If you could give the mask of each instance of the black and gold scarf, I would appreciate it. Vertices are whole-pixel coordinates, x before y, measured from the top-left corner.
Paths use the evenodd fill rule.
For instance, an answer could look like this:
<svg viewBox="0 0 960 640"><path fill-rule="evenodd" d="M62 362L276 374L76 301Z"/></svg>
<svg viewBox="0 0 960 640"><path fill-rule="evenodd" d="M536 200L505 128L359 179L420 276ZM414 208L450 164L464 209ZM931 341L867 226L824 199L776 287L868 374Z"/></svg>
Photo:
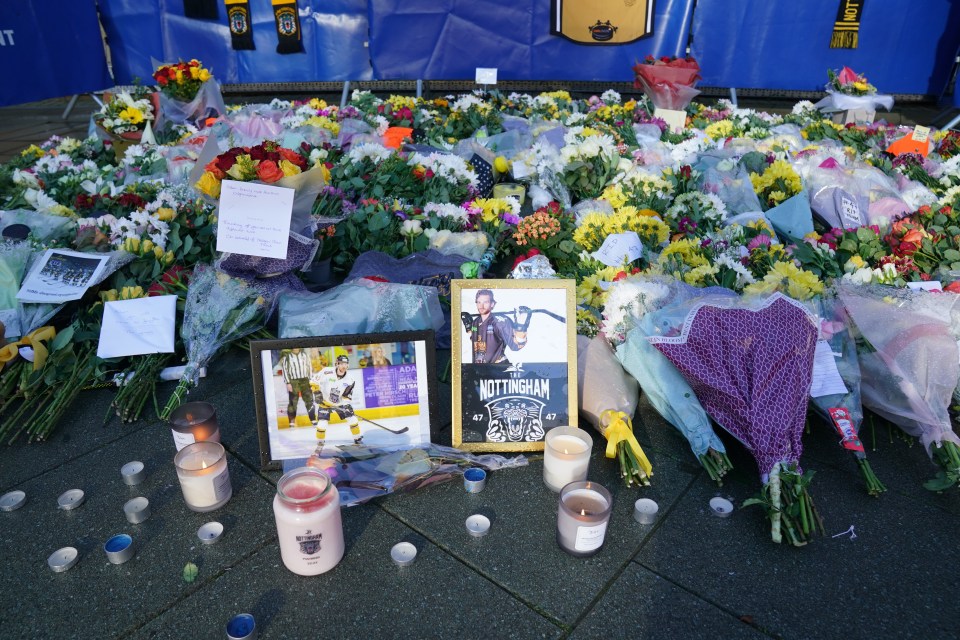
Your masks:
<svg viewBox="0 0 960 640"><path fill-rule="evenodd" d="M233 50L255 50L252 30L253 26L248 0L224 0L227 12L229 29L231 34L232 46Z"/></svg>
<svg viewBox="0 0 960 640"><path fill-rule="evenodd" d="M278 38L277 53L282 54L300 53L304 51L301 39L301 31L296 0L271 0L275 19L275 24Z"/></svg>
<svg viewBox="0 0 960 640"><path fill-rule="evenodd" d="M864 5L866 0L840 0L837 16L833 29L833 33L830 43L830 48L856 49L858 45L860 24Z"/></svg>

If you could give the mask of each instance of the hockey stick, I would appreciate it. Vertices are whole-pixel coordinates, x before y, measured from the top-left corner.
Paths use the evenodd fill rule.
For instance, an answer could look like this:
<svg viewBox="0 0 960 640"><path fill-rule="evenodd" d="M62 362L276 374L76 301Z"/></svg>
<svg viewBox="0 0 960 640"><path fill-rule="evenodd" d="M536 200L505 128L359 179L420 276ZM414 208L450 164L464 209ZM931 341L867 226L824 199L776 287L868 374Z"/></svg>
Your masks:
<svg viewBox="0 0 960 640"><path fill-rule="evenodd" d="M394 434L401 434L407 432L409 429L409 427L403 427L402 429L396 430L390 428L359 415L360 414L355 414L359 419L369 423L380 428L388 431Z"/></svg>

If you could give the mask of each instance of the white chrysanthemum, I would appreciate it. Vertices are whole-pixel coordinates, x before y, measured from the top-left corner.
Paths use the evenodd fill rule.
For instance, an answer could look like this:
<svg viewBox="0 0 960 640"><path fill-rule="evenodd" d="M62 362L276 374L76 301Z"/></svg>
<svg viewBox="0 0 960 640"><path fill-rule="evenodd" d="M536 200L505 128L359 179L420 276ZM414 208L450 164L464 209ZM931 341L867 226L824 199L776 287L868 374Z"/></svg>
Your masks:
<svg viewBox="0 0 960 640"><path fill-rule="evenodd" d="M679 169L680 166L692 164L699 156L701 152L713 144L709 139L705 137L695 136L674 145L668 144L674 169Z"/></svg>
<svg viewBox="0 0 960 640"><path fill-rule="evenodd" d="M466 160L454 154L434 153L428 155L413 153L408 161L411 166L419 164L432 171L436 175L444 178L454 183L468 183L475 184L478 178L476 172L468 166Z"/></svg>
<svg viewBox="0 0 960 640"><path fill-rule="evenodd" d="M714 265L718 267L724 267L733 271L737 274L737 278L734 284L734 290L742 290L747 285L755 283L756 279L740 261L734 259L728 255L724 254L717 257L714 261Z"/></svg>
<svg viewBox="0 0 960 640"><path fill-rule="evenodd" d="M600 326L605 335L615 343L619 343L623 341L627 332L649 312L656 310L669 295L670 291L665 285L643 279L627 278L608 285L606 301L602 312L603 320Z"/></svg>
<svg viewBox="0 0 960 640"><path fill-rule="evenodd" d="M803 100L796 103L793 107L791 113L794 115L802 115L806 113L816 111L814 104L810 101L806 100Z"/></svg>
<svg viewBox="0 0 960 640"><path fill-rule="evenodd" d="M466 222L467 218L467 211L458 205L450 203L427 203L423 210L425 215L433 215L442 218L450 218Z"/></svg>
<svg viewBox="0 0 960 640"><path fill-rule="evenodd" d="M620 104L622 99L621 94L614 90L608 89L601 94L601 99L605 104L609 105L613 105Z"/></svg>
<svg viewBox="0 0 960 640"><path fill-rule="evenodd" d="M391 150L377 143L362 143L351 148L347 156L351 162L356 163L366 160L370 160L375 163L379 163L388 158L392 154Z"/></svg>
<svg viewBox="0 0 960 640"><path fill-rule="evenodd" d="M960 203L960 185L949 188L937 202L937 209L941 208L945 206L955 206Z"/></svg>
<svg viewBox="0 0 960 640"><path fill-rule="evenodd" d="M454 102L450 105L451 111L457 111L464 112L474 107L482 107L486 103L480 98L471 94L466 94L461 96Z"/></svg>

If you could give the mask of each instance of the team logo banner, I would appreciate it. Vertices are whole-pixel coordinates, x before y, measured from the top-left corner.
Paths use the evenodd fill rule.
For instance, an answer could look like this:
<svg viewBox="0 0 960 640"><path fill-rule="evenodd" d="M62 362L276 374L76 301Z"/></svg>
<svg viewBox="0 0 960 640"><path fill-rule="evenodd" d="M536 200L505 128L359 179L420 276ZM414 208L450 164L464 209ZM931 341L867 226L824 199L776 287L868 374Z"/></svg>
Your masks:
<svg viewBox="0 0 960 640"><path fill-rule="evenodd" d="M296 0L272 0L272 4L278 38L277 53L282 54L300 53L304 51L301 39L301 31Z"/></svg>
<svg viewBox="0 0 960 640"><path fill-rule="evenodd" d="M830 44L830 48L856 49L858 45L860 24L865 0L840 0L839 6Z"/></svg>
<svg viewBox="0 0 960 640"><path fill-rule="evenodd" d="M252 31L252 23L248 0L224 0L227 12L229 29L230 29L232 46L233 50L251 50L255 49Z"/></svg>
<svg viewBox="0 0 960 640"><path fill-rule="evenodd" d="M563 36L575 42L583 44L605 45L629 43L653 34L653 22L654 0L553 0L551 33Z"/></svg>

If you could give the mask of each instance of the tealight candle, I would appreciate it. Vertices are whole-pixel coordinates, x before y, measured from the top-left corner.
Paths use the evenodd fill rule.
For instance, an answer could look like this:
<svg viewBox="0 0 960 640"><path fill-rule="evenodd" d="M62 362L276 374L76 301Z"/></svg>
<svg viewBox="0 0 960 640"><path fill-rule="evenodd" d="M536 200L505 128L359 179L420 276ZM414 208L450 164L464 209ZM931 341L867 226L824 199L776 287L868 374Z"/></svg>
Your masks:
<svg viewBox="0 0 960 640"><path fill-rule="evenodd" d="M142 497L138 497L128 501L124 504L123 509L126 519L133 524L138 524L143 522L151 516L151 511L148 498Z"/></svg>
<svg viewBox="0 0 960 640"><path fill-rule="evenodd" d="M83 491L79 489L72 489L65 492L58 497L58 509L68 511L77 508L83 504L85 500L85 495Z"/></svg>
<svg viewBox="0 0 960 640"><path fill-rule="evenodd" d="M647 498L640 498L635 503L634 517L635 521L641 524L651 524L655 522L659 508L656 502Z"/></svg>
<svg viewBox="0 0 960 640"><path fill-rule="evenodd" d="M558 514L557 539L559 546L569 554L580 557L590 556L598 552L602 546L611 512L612 498L609 492L602 486L594 482L571 482L564 486L560 493Z"/></svg>
<svg viewBox="0 0 960 640"><path fill-rule="evenodd" d="M67 571L75 565L80 557L77 549L73 547L62 547L48 557L48 565L52 571L59 573Z"/></svg>
<svg viewBox="0 0 960 640"><path fill-rule="evenodd" d="M726 499L718 496L713 498L709 501L709 505L713 514L714 515L721 518L727 518L733 513L734 509L733 503Z"/></svg>
<svg viewBox="0 0 960 640"><path fill-rule="evenodd" d="M13 511L22 507L26 500L26 493L20 490L14 490L0 496L0 511Z"/></svg>
<svg viewBox="0 0 960 640"><path fill-rule="evenodd" d="M586 480L593 440L586 431L573 427L556 427L547 431L545 439L544 462L544 470L543 474L544 482L552 491L559 492L567 483Z"/></svg>
<svg viewBox="0 0 960 640"><path fill-rule="evenodd" d="M306 467L291 470L279 479L273 506L282 560L285 566L294 573L307 576L321 574L334 568L343 556L345 549L338 491L326 473L319 469Z"/></svg>
<svg viewBox="0 0 960 640"><path fill-rule="evenodd" d="M226 625L227 640L254 640L257 636L256 625L254 616L250 614L245 613L234 616Z"/></svg>
<svg viewBox="0 0 960 640"><path fill-rule="evenodd" d="M142 482L145 477L145 466L143 462L139 461L131 461L121 467L121 473L124 483L130 486L134 486Z"/></svg>
<svg viewBox="0 0 960 640"><path fill-rule="evenodd" d="M174 461L184 499L189 509L199 512L213 511L227 503L232 495L232 490L226 456L223 446L215 442L196 442L185 447L176 454Z"/></svg>
<svg viewBox="0 0 960 640"><path fill-rule="evenodd" d="M220 443L220 434L216 411L212 404L200 401L184 403L174 411L170 418L170 424L174 441L178 452L193 442L209 441Z"/></svg>
<svg viewBox="0 0 960 640"><path fill-rule="evenodd" d="M126 534L118 534L107 540L103 547L109 561L113 564L122 564L131 559L134 555L133 538Z"/></svg>
<svg viewBox="0 0 960 640"><path fill-rule="evenodd" d="M224 527L221 523L214 521L205 524L200 527L197 532L197 535L201 542L208 545L216 543L220 538L224 531Z"/></svg>

